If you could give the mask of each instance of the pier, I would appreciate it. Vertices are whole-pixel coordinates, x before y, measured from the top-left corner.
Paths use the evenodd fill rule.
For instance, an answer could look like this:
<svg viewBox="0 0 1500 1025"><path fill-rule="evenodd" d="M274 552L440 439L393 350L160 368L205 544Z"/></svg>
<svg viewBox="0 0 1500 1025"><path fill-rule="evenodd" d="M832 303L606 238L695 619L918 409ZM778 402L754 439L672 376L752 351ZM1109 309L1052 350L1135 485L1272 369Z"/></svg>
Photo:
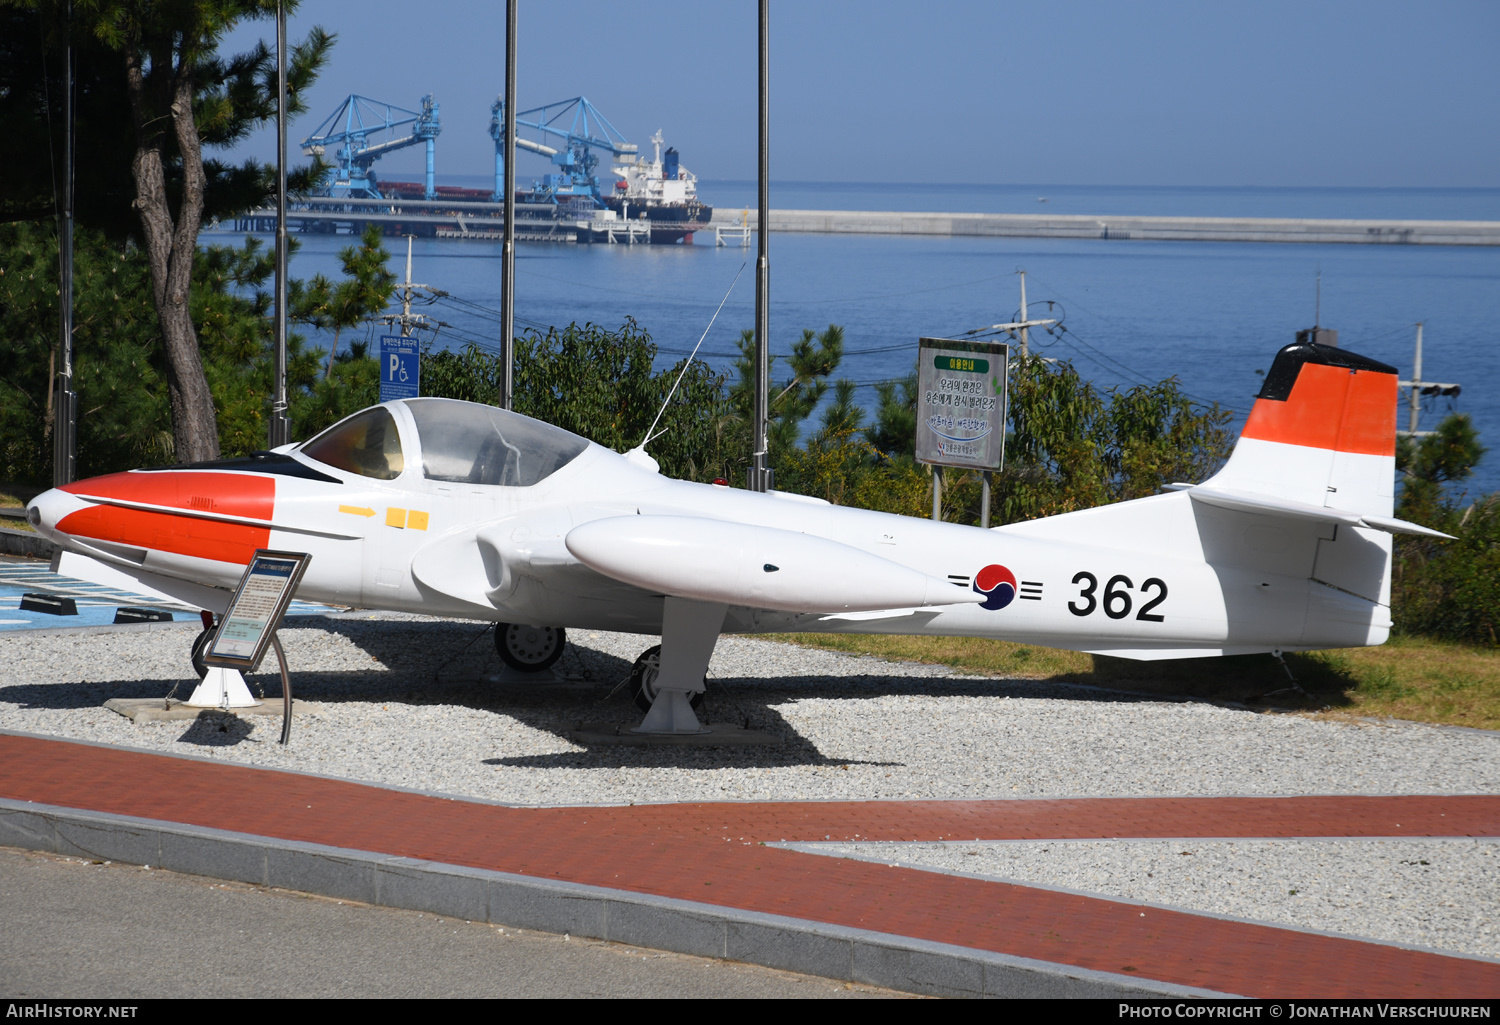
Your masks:
<svg viewBox="0 0 1500 1025"><path fill-rule="evenodd" d="M771 231L830 234L873 234L1122 240L1259 242L1272 243L1449 245L1500 246L1500 221L1367 220L1070 215L868 211L774 210L769 213ZM744 225L744 210L716 208L712 226L738 232Z"/></svg>
<svg viewBox="0 0 1500 1025"><path fill-rule="evenodd" d="M1088 239L1104 240L1480 246L1500 246L1500 221L1383 220L958 213L950 212L774 210L769 211L771 231L781 233L853 234ZM388 234L406 233L456 239L498 239L504 230L502 203L302 198L288 208L288 229L300 233L359 233L366 223L382 224ZM516 204L516 239L521 241L645 243L651 240L644 222L606 221L599 211L586 220L546 204ZM757 227L741 208L719 208L700 231L714 230L716 245L747 245ZM217 227L234 231L275 232L275 210L257 209L224 220ZM652 222L658 232L671 222Z"/></svg>

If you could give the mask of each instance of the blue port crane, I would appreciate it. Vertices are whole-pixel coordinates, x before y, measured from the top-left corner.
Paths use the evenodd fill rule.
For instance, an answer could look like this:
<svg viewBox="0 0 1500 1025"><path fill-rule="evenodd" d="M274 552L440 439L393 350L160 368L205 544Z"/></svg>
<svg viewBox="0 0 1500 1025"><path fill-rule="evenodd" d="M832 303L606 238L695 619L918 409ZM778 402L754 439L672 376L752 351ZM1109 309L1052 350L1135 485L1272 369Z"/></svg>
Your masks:
<svg viewBox="0 0 1500 1025"><path fill-rule="evenodd" d="M557 203L570 197L587 200L596 209L605 205L600 195L598 178L593 173L599 161L593 150L605 151L627 163L635 162L639 147L626 141L621 134L583 95L516 113L516 147L547 156L559 169L559 173L545 175L533 188L534 201ZM495 143L495 202L503 201L504 97L498 97L492 106L490 134ZM522 138L519 131L523 126L560 140L557 147Z"/></svg>
<svg viewBox="0 0 1500 1025"><path fill-rule="evenodd" d="M376 178L371 169L373 162L385 154L417 144L426 144L425 199L435 199L435 141L441 130L439 107L431 93L423 97L418 112L352 94L301 143L303 154L321 156L334 149L333 171L318 189L320 195L365 199L380 199ZM396 130L408 125L412 126L407 134L398 136Z"/></svg>

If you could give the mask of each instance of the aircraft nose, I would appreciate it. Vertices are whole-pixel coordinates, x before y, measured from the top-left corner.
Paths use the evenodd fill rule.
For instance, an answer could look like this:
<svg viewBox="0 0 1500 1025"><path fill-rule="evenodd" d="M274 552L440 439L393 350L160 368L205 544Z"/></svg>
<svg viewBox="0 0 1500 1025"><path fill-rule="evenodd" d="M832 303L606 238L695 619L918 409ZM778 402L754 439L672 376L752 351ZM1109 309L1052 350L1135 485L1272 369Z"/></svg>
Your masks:
<svg viewBox="0 0 1500 1025"><path fill-rule="evenodd" d="M38 532L52 540L58 541L62 532L57 530L57 525L66 515L88 505L75 496L59 489L51 489L35 497L27 506L27 522Z"/></svg>

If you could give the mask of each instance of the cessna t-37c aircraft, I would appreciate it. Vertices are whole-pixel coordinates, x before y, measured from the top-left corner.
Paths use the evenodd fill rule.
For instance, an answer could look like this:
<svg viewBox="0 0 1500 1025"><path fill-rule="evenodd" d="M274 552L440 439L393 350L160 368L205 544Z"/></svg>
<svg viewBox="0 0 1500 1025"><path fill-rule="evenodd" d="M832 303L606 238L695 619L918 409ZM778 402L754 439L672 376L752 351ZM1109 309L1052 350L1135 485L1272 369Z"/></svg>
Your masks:
<svg viewBox="0 0 1500 1025"><path fill-rule="evenodd" d="M499 408L438 398L396 400L358 412L305 443L247 458L117 473L47 491L28 506L30 522L61 546L64 572L84 577L97 564L208 611L222 612L252 553L264 547L312 554L297 595L311 601L494 621L498 654L516 670L542 671L558 660L568 627L660 634L663 642L640 657L632 677L646 732L695 732L706 668L720 632L823 631L981 636L1146 660L1381 644L1388 637L1392 531L1447 536L1392 517L1397 376L1395 368L1337 348L1298 343L1279 351L1227 466L1209 480L1146 498L987 530L836 506L811 498L670 480L640 448L621 455L550 425Z"/></svg>

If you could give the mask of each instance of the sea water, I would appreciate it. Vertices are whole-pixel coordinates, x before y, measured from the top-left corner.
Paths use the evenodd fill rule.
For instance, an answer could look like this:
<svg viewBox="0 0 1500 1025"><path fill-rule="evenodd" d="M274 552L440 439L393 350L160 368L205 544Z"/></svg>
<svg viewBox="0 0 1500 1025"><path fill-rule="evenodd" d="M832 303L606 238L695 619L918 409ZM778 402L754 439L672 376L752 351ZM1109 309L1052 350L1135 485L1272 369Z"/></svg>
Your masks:
<svg viewBox="0 0 1500 1025"><path fill-rule="evenodd" d="M1102 388L1126 388L1175 376L1192 398L1231 409L1240 425L1277 350L1314 322L1339 331L1341 346L1396 366L1405 380L1411 373L1416 322L1424 322L1423 379L1463 386L1460 398L1424 400L1420 426L1428 430L1451 408L1471 415L1487 443L1500 450L1500 362L1494 354L1500 317L1500 248L786 234L770 239L772 354L784 354L803 331L839 324L845 331L845 356L837 374L858 382L857 400L873 410L875 383L903 376L913 368L920 336L945 337L1017 318L1021 270L1025 271L1030 317L1060 319L1066 332L1031 332L1033 349L1070 362ZM755 248L716 247L709 231L691 245L622 246L518 243L515 312L518 330L590 321L613 329L630 317L654 337L667 364L693 351L730 284L739 279L698 354L719 369L730 369L739 332L753 325ZM781 208L1500 220L1500 189L1217 189L789 183L772 188L772 205ZM438 346L498 345L499 243L418 238L413 249L414 279L451 294L424 310L441 322ZM292 275L338 274L337 253L351 238L306 235L292 265ZM753 182L700 182L700 197L721 209L754 202ZM1484 461L1468 487L1472 493L1500 491L1499 450ZM390 239L393 271L403 272L403 240ZM480 177L453 176L451 184L477 185ZM1398 425L1408 426L1404 401Z"/></svg>

